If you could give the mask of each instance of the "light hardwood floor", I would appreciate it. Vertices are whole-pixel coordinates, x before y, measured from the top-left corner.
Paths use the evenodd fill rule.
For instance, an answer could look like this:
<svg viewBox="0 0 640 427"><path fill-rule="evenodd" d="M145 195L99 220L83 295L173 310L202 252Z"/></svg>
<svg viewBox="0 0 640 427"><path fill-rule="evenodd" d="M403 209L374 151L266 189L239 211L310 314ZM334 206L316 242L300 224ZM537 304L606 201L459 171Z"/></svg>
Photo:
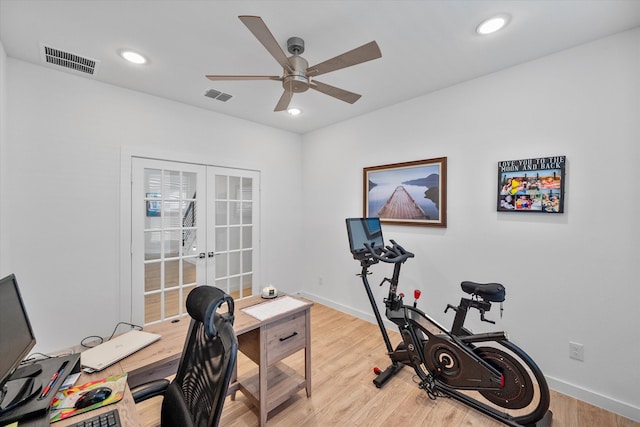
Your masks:
<svg viewBox="0 0 640 427"><path fill-rule="evenodd" d="M312 328L312 396L308 399L303 391L269 414L268 425L285 427L294 426L373 426L498 427L502 424L451 399L441 398L433 401L413 382L413 370L406 367L382 388L378 390L372 383L374 365L385 369L389 362L378 326L316 303L311 310ZM553 413L552 427L640 427L640 424L556 392L552 392L550 408ZM227 398L220 423L220 427L254 427L258 424L256 411L242 394L238 393L235 401ZM159 427L159 398L137 405L146 427ZM303 351L285 360L289 366L303 373ZM239 353L239 370L241 374L252 367L252 363ZM399 341L399 334L389 331L394 345Z"/></svg>

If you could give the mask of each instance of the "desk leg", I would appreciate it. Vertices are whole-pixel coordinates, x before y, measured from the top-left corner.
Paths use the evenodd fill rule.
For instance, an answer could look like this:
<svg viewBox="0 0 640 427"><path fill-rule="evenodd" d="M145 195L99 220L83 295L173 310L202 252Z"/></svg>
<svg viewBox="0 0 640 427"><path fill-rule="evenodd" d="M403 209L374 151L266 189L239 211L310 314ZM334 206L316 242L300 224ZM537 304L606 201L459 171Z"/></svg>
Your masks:
<svg viewBox="0 0 640 427"><path fill-rule="evenodd" d="M305 369L306 391L307 397L311 397L311 330L310 325L311 321L310 316L310 311L308 308L305 313L306 318L305 321L306 336L305 353Z"/></svg>
<svg viewBox="0 0 640 427"><path fill-rule="evenodd" d="M267 419L267 396L268 392L267 377L267 345L266 328L263 326L260 327L260 352L259 375L259 423L260 427L265 427Z"/></svg>
<svg viewBox="0 0 640 427"><path fill-rule="evenodd" d="M237 378L238 378L237 371L237 357L233 367L232 375L230 381L230 386L227 395L230 395L232 401L235 401L236 395L236 393L238 389L238 385Z"/></svg>

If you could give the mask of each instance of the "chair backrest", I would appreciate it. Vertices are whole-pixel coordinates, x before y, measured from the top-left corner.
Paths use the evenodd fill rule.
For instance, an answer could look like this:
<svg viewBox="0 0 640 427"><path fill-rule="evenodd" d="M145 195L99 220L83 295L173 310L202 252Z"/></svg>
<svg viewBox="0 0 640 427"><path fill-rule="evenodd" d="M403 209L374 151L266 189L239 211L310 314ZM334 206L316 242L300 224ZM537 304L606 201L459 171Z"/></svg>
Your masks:
<svg viewBox="0 0 640 427"><path fill-rule="evenodd" d="M190 292L186 302L187 310L192 319L175 379L171 383L165 393L162 405L161 424L164 427L181 426L213 427L218 425L229 383L236 360L238 345L236 336L233 329L234 313L234 303L231 297L219 289L211 286L199 286ZM226 302L228 313L218 313L218 308Z"/></svg>

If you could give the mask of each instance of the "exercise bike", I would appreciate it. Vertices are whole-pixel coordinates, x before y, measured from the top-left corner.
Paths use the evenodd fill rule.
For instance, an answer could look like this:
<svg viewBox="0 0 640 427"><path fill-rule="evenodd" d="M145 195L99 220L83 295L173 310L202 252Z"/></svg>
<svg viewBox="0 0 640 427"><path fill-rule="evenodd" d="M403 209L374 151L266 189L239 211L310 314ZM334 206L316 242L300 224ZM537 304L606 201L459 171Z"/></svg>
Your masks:
<svg viewBox="0 0 640 427"><path fill-rule="evenodd" d="M347 218L346 223L353 258L359 261L362 268L360 274L391 360L391 365L383 371L374 368L376 378L372 381L379 389L405 365L412 367L416 373L418 385L432 400L441 397L451 397L507 425L516 426L540 426L549 424L552 414L548 410L550 398L547 384L543 374L536 364L525 352L510 341L505 332L473 333L463 326L469 309L479 310L481 321L493 323L484 316L491 308L492 303L500 303L501 312L506 293L503 285L496 283L483 284L467 281L461 283L462 290L470 297L462 297L458 306L447 305L445 313L451 310L455 312L452 329L448 330L417 307L420 290L415 290L413 305L404 305L404 294L397 292L401 265L414 255L392 240L385 247L379 218ZM402 341L393 349L368 281L369 268L379 262L394 264L393 276L382 280L380 286L389 282L388 296L384 300L386 318L398 326Z"/></svg>

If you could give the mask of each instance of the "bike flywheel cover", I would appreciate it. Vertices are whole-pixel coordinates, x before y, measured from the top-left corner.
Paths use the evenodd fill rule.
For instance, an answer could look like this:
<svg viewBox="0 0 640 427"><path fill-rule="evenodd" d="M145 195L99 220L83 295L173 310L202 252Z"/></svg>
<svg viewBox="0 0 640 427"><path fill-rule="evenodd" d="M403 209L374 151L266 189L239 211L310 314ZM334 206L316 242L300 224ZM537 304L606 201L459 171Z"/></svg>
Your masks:
<svg viewBox="0 0 640 427"><path fill-rule="evenodd" d="M483 390L479 391L482 396L493 403L501 407L509 409L521 409L527 407L532 401L534 397L534 387L523 367L510 355L498 349L491 347L482 347L477 349L478 355L501 372L504 378L504 387L499 390Z"/></svg>

